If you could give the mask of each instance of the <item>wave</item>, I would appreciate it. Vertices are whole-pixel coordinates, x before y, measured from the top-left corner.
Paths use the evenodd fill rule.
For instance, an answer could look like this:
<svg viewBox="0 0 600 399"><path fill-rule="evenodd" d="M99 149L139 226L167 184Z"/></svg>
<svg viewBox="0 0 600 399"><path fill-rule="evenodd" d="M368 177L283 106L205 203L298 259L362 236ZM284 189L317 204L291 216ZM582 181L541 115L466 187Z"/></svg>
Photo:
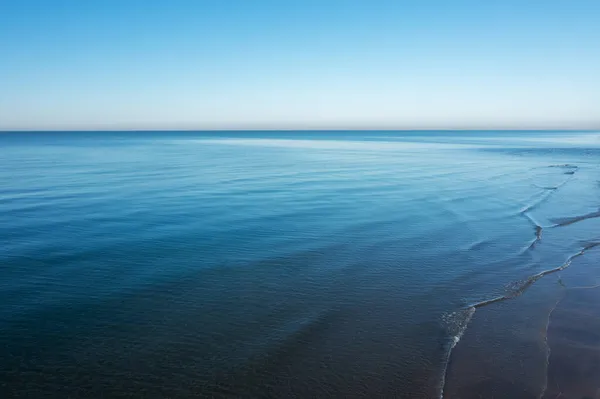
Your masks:
<svg viewBox="0 0 600 399"><path fill-rule="evenodd" d="M524 206L519 210L519 214L524 214L536 208L548 199L554 191L549 190L545 190L547 191L542 192L540 196L535 200L529 203Z"/></svg>
<svg viewBox="0 0 600 399"><path fill-rule="evenodd" d="M519 255L522 255L528 251L532 251L536 246L538 242L540 242L541 241L537 238L535 238L529 242L526 247L522 248L519 252Z"/></svg>
<svg viewBox="0 0 600 399"><path fill-rule="evenodd" d="M597 247L600 246L600 241L588 241L590 242L586 242L581 252L582 255L584 251L585 252Z"/></svg>
<svg viewBox="0 0 600 399"><path fill-rule="evenodd" d="M519 211L520 214L523 214L533 210L546 201L552 194L571 180L572 179L567 179L555 186L539 186L534 184L533 186L544 191L542 191L537 199L522 207Z"/></svg>
<svg viewBox="0 0 600 399"><path fill-rule="evenodd" d="M440 397L438 398L443 399L447 373L451 360L452 351L460 341L466 330L470 321L478 308L481 308L492 304L516 298L520 296L531 286L537 281L543 277L563 270L569 267L574 259L583 255L588 251L596 247L600 246L600 241L593 241L585 244L580 251L568 257L566 261L560 266L540 272L525 279L515 282L510 285L511 289L507 294L473 303L469 305L460 311L451 313L448 317L444 317L444 322L451 327L449 329L451 341L443 368L443 374L441 380Z"/></svg>
<svg viewBox="0 0 600 399"><path fill-rule="evenodd" d="M560 187L558 186L540 186L536 184L532 184L533 187L544 190L556 190Z"/></svg>
<svg viewBox="0 0 600 399"><path fill-rule="evenodd" d="M534 247L537 242L541 241L542 238L543 228L528 212L524 212L520 214L528 220L533 227L535 231L535 240L530 243L528 247L530 249Z"/></svg>
<svg viewBox="0 0 600 399"><path fill-rule="evenodd" d="M475 311L475 307L469 307L448 314L443 317L444 323L446 328L451 336L451 348L454 348L464 333L466 329L468 323L473 315Z"/></svg>
<svg viewBox="0 0 600 399"><path fill-rule="evenodd" d="M594 284L596 285L588 286L584 286L568 287L567 290L576 290L593 289L600 288L600 284Z"/></svg>
<svg viewBox="0 0 600 399"><path fill-rule="evenodd" d="M537 243L541 242L544 228L541 224L534 219L529 212L523 212L519 214L526 219L527 219L534 229L535 234L535 238L530 241L520 252L522 254L529 250L533 250Z"/></svg>
<svg viewBox="0 0 600 399"><path fill-rule="evenodd" d="M559 168L564 169L577 170L579 167L577 165L571 164L552 164L554 165L549 165L546 167L553 168Z"/></svg>
<svg viewBox="0 0 600 399"><path fill-rule="evenodd" d="M568 178L555 186L541 186L534 184L532 185L539 189L544 190L538 198L523 207L519 210L519 214L527 219L534 228L536 238L528 245L527 249L533 249L537 243L541 241L543 228L529 213L550 198L552 194L570 181L572 179ZM567 169L568 174L574 174L579 168L578 166L569 164L562 164L558 165L549 165L550 168L556 168ZM600 216L600 210L596 213Z"/></svg>
<svg viewBox="0 0 600 399"><path fill-rule="evenodd" d="M573 217L559 218L551 219L551 221L556 224L552 227L562 227L576 223L585 220L600 217L600 207L599 210L594 212L591 212L587 214Z"/></svg>
<svg viewBox="0 0 600 399"><path fill-rule="evenodd" d="M566 261L561 265L551 269L545 270L521 280L511 283L508 287L509 291L507 294L494 298L478 302L471 305L473 307L477 308L489 305L490 304L516 298L522 295L530 286L543 277L563 270L569 267L574 259L582 255L587 251L599 245L600 245L600 242L596 243L592 243L586 246L576 253L568 257Z"/></svg>
<svg viewBox="0 0 600 399"><path fill-rule="evenodd" d="M465 249L468 251L474 251L483 249L490 245L491 245L491 241L483 239L485 240L479 240L472 243Z"/></svg>
<svg viewBox="0 0 600 399"><path fill-rule="evenodd" d="M567 164L561 164L557 165L549 165L549 167L564 169L565 170L564 174L567 175L573 175L577 171L579 167L577 165Z"/></svg>
<svg viewBox="0 0 600 399"><path fill-rule="evenodd" d="M490 305L519 297L536 282L545 276L562 271L570 266L573 260L595 247L600 246L600 242L592 241L584 244L580 251L569 256L564 263L557 267L545 270L521 280L509 284L506 294L473 303L461 310L453 313L443 319L449 327L450 343L443 368L439 398L443 399L448 369L450 364L453 350L460 341L477 309ZM543 191L530 202L520 209L518 213L531 224L535 232L535 238L527 246L526 250L533 249L537 243L541 241L544 227L534 219L530 212L547 200L555 192L570 181L571 176L555 186L539 186L534 184L533 186ZM550 227L556 227L570 224L593 217L600 217L600 208L599 211L576 217L551 220L556 224ZM568 164L547 165L547 167L565 169L565 174L572 175L580 168L576 165ZM547 353L547 364L550 357L550 349L547 342L547 333L551 314L558 305L560 299L552 309L548 317L545 341ZM471 245L470 249L474 249L485 242L481 241ZM600 284L594 287L600 287Z"/></svg>
<svg viewBox="0 0 600 399"><path fill-rule="evenodd" d="M445 316L443 319L450 334L450 344L447 351L446 357L442 371L442 374L439 391L439 398L443 399L444 395L445 381L448 367L449 367L452 351L460 341L466 330L470 321L475 313L476 309L475 307L468 307L468 308L453 312Z"/></svg>
<svg viewBox="0 0 600 399"><path fill-rule="evenodd" d="M552 191L557 190L563 186L571 180L568 178L566 179L557 185L553 186L541 186L536 184L532 184L532 186L539 189Z"/></svg>

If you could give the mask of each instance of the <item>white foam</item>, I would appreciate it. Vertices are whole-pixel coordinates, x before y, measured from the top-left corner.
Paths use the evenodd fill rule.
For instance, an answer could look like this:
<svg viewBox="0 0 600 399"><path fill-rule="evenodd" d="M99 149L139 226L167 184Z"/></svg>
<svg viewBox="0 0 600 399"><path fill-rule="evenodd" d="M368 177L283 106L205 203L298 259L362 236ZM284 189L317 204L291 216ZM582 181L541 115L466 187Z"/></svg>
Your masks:
<svg viewBox="0 0 600 399"><path fill-rule="evenodd" d="M466 330L470 321L475 313L476 308L472 306L465 309L448 314L443 317L444 322L451 335L450 340L451 338L450 346L447 353L446 360L443 367L440 388L440 394L439 398L443 399L447 370L451 356L453 350L460 341Z"/></svg>

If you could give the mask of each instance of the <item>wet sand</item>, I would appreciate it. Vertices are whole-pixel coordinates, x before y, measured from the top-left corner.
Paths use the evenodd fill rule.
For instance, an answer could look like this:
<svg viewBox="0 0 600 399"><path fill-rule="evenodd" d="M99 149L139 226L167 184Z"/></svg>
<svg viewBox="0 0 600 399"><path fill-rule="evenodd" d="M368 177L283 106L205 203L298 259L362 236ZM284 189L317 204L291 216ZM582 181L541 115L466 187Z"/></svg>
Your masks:
<svg viewBox="0 0 600 399"><path fill-rule="evenodd" d="M548 333L548 341L551 352L548 370L548 388L543 399L596 399L600 398L600 305L600 288L591 284L590 288L579 287L567 289L565 296L560 302L552 314L550 321Z"/></svg>
<svg viewBox="0 0 600 399"><path fill-rule="evenodd" d="M545 342L545 330L548 315L556 301L553 296L559 292L549 293L546 287L541 287L549 282L542 280L522 297L512 300L497 302L477 309L463 337L453 351L447 371L446 384L443 397L447 399L498 398L530 399L539 398L546 382L546 365L548 351Z"/></svg>
<svg viewBox="0 0 600 399"><path fill-rule="evenodd" d="M443 397L447 399L491 398L600 399L600 305L600 282L587 274L596 264L596 255L579 261L574 270L565 270L563 274L540 280L521 297L510 300L492 302L476 310L461 340L452 353L446 375L446 384Z"/></svg>

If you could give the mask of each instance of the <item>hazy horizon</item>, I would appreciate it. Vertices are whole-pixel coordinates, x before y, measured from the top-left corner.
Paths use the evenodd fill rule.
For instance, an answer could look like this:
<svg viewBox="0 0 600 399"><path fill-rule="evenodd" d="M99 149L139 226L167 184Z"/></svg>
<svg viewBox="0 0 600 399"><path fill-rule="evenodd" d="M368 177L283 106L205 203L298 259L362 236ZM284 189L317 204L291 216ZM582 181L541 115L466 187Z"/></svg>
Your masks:
<svg viewBox="0 0 600 399"><path fill-rule="evenodd" d="M4 53L0 73L4 80L0 98L0 131L109 130L554 130L594 130L600 128L600 81L597 77L600 60L599 1L574 0L479 2L471 0L379 1L238 1L123 1L83 2L75 1L9 0L0 4L0 46Z"/></svg>
<svg viewBox="0 0 600 399"><path fill-rule="evenodd" d="M92 128L74 129L26 129L0 129L0 133L35 133L70 132L74 133L81 132L96 132L100 133L121 132L137 132L141 133L146 132L238 132L332 132L376 132L378 131L387 132L480 132L490 131L491 132L516 132L520 131L529 132L592 132L600 130L600 127L564 128L517 128L490 128L484 127L478 128L476 127L470 128L364 128L284 128L215 128L211 129L207 128L176 128L172 129L166 128L150 128L146 129L138 128L112 128L96 129Z"/></svg>

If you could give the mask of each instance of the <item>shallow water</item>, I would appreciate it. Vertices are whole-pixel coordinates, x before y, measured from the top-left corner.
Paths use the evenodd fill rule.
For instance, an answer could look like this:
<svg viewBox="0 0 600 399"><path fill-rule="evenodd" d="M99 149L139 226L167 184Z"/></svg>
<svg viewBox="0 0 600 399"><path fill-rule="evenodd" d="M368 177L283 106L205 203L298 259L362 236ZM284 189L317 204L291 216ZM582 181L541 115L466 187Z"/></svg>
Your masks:
<svg viewBox="0 0 600 399"><path fill-rule="evenodd" d="M222 397L379 397L440 398L499 397L540 397L561 372L552 367L550 310L572 309L577 298L561 303L567 272L583 280L597 278L599 186L600 133L594 132L118 132L105 133L0 133L0 397L188 397L196 395Z"/></svg>

